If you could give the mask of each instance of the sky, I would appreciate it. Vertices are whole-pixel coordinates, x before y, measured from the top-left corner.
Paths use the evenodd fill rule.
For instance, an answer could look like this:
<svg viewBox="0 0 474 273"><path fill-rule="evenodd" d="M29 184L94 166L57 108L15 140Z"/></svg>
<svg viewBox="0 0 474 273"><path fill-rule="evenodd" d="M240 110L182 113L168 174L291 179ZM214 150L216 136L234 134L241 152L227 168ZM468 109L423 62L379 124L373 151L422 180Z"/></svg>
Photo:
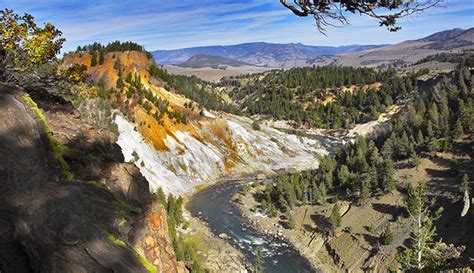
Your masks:
<svg viewBox="0 0 474 273"><path fill-rule="evenodd" d="M414 16L400 19L401 30L395 33L390 32L378 25L377 21L366 16L354 15L349 16L351 24L343 27L328 27L326 36L319 33L312 18L302 18L294 15L280 4L279 0L183 0L179 1L151 0L132 1L112 0L0 0L0 9L9 8L18 13L31 13L39 23L51 22L61 30L66 41L63 48L64 52L74 50L77 46L97 42L105 43L117 40L124 41L133 41L143 45L148 51L210 45L226 45L260 41L276 43L302 43L310 45L327 45L334 46L354 44L386 44L421 38L435 32L455 28L466 28L474 27L474 0L443 0L440 6Z"/></svg>

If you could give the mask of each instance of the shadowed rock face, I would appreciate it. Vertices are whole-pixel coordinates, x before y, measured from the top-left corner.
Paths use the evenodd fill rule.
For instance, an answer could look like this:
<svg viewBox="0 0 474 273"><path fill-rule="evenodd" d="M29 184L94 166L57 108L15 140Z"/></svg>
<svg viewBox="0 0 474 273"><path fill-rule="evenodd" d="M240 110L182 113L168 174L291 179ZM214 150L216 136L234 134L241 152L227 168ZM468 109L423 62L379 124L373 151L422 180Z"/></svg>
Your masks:
<svg viewBox="0 0 474 273"><path fill-rule="evenodd" d="M137 253L143 256L161 272L177 272L185 270L184 266L177 263L167 231L166 216L162 207L152 202L152 196L148 190L148 184L135 167L117 160L112 160L103 181L119 194L114 194L104 187L77 181L67 182L63 177L59 165L52 154L43 124L29 105L23 102L22 93L14 88L0 87L0 198L0 272L148 272L136 257ZM72 159L69 164L77 164Z"/></svg>

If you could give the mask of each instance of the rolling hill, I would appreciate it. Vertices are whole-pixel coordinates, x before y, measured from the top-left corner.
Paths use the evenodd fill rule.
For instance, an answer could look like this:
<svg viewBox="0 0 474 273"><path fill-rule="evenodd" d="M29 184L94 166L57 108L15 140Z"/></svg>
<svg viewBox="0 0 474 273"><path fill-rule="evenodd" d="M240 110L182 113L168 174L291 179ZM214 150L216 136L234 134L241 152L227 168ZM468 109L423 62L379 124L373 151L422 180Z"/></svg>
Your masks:
<svg viewBox="0 0 474 273"><path fill-rule="evenodd" d="M468 49L474 48L474 27L466 30L458 28L454 29L438 32L423 38L405 41L400 43L383 47L355 52L341 54L334 56L319 56L309 63L309 65L336 65L355 66L382 67L390 65L400 66L413 63L428 56L449 51L458 52Z"/></svg>
<svg viewBox="0 0 474 273"><path fill-rule="evenodd" d="M251 64L244 62L223 57L219 56L204 54L198 54L193 56L186 61L178 65L182 67L197 68L202 68L206 67L217 68L224 66L240 67L248 65L252 65Z"/></svg>

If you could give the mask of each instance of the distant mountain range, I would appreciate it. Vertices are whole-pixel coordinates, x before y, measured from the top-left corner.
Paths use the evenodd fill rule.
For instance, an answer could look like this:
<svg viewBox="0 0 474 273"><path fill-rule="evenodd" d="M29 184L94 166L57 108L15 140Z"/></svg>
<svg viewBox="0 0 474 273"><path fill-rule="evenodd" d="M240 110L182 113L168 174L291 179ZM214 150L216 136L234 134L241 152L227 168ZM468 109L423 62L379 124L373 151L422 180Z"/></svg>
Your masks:
<svg viewBox="0 0 474 273"><path fill-rule="evenodd" d="M299 43L279 44L261 42L222 46L208 46L187 48L172 50L159 50L152 52L157 64L171 64L191 68L228 66L239 67L247 65L263 66L273 68L285 68L297 66L320 65L380 66L396 64L400 65L412 62L432 54L453 50L460 50L474 47L474 27L467 30L457 28L439 32L420 39L406 41L392 45L351 45L335 47L329 46L310 46Z"/></svg>
<svg viewBox="0 0 474 273"><path fill-rule="evenodd" d="M212 55L248 63L259 66L279 67L283 63L288 61L313 59L322 55L334 55L342 53L354 52L363 50L372 49L384 46L385 45L352 45L335 47L327 46L310 46L299 43L295 44L277 44L260 42L250 43L226 46L210 46L186 48L173 50L159 50L152 52L155 59L159 64L181 64L198 54Z"/></svg>

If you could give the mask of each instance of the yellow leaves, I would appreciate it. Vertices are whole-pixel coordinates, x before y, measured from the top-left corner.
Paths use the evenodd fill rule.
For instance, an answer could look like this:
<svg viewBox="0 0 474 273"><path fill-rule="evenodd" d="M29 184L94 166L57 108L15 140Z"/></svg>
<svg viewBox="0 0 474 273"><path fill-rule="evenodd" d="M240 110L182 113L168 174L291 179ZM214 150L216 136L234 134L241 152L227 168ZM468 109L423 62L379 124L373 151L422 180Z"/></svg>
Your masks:
<svg viewBox="0 0 474 273"><path fill-rule="evenodd" d="M54 25L47 23L42 27L38 27L34 21L32 16L28 14L21 16L8 9L0 10L0 42L3 48L6 52L7 59L13 66L13 71L23 73L33 72L40 65L45 64L53 60L61 48L65 40L60 38L62 32L55 28Z"/></svg>
<svg viewBox="0 0 474 273"><path fill-rule="evenodd" d="M86 84L76 84L75 86L74 84L71 90L71 93L77 96L88 99L92 98L97 97L97 90L95 86L91 86Z"/></svg>
<svg viewBox="0 0 474 273"><path fill-rule="evenodd" d="M31 35L29 39L24 42L23 47L27 50L30 61L34 64L40 64L45 62L55 57L55 54L60 50L53 43L54 36L54 32L44 31L35 31L35 34Z"/></svg>

